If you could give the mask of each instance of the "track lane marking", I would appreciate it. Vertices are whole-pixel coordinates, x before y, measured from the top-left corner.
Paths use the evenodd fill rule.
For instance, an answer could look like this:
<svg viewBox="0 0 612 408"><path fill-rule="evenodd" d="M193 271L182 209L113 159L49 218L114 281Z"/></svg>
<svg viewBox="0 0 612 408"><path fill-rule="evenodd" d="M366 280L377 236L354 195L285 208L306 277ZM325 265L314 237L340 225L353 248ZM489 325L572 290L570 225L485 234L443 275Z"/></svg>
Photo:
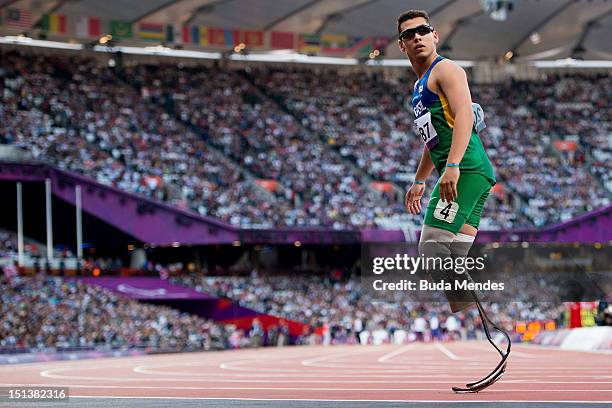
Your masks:
<svg viewBox="0 0 612 408"><path fill-rule="evenodd" d="M320 367L316 363L330 359L335 359L344 357L364 354L371 353L372 349L368 348L365 350L360 350L356 352L351 352L336 354L328 354L319 357L307 359L301 361L301 365L305 366ZM377 349L373 351L378 351Z"/></svg>
<svg viewBox="0 0 612 408"><path fill-rule="evenodd" d="M227 397L178 397L138 396L134 397L128 396L75 396L71 395L70 397L78 398L121 399L165 399L188 400L225 400L258 401L301 401L324 402L380 402L385 403L389 402L442 403L454 404L459 403L528 403L562 403L575 404L579 403L586 404L603 404L612 403L612 400L608 401L593 401L569 400L565 401L561 400L468 400L470 401L462 400L401 400L395 399L385 400L363 399L324 399L302 398L271 398Z"/></svg>
<svg viewBox="0 0 612 408"><path fill-rule="evenodd" d="M435 342L434 345L435 347L449 358L452 360L461 360L461 358L460 358L453 353L440 343Z"/></svg>
<svg viewBox="0 0 612 408"><path fill-rule="evenodd" d="M99 389L141 389L146 390L150 389L161 390L216 390L220 391L225 390L248 390L255 391L259 390L272 391L330 391L334 392L339 391L395 391L399 392L414 391L448 391L448 388L364 388L335 388L313 387L309 388L299 387L209 387L167 386L163 387L155 386L137 386L105 385L71 384L44 384L50 386ZM505 388L501 389L499 388L486 390L490 393L517 392L528 393L526 392L550 393L584 393L603 392L607 393L612 392L612 389L565 389L561 390L545 389L517 389ZM3 386L24 386L24 384L0 384Z"/></svg>
<svg viewBox="0 0 612 408"><path fill-rule="evenodd" d="M383 363L394 357L395 357L409 350L411 350L415 348L414 344L410 344L402 347L392 352L386 354L382 356L376 360L380 363Z"/></svg>
<svg viewBox="0 0 612 408"><path fill-rule="evenodd" d="M512 349L511 354L512 356L517 357L531 359L541 359L544 357L533 354L525 353L517 351L514 349ZM486 351L487 351L493 348L490 347L481 347L476 345L470 344L461 344L460 347L473 350Z"/></svg>

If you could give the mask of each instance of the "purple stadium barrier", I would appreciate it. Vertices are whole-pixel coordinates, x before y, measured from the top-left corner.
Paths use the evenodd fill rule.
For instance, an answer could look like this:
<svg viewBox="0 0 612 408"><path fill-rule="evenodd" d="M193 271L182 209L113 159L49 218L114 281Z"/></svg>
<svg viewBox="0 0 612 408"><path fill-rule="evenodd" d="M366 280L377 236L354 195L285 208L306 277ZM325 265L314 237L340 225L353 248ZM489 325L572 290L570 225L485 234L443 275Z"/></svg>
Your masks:
<svg viewBox="0 0 612 408"><path fill-rule="evenodd" d="M171 284L169 281L157 278L137 277L132 277L128 278L122 277L85 277L71 279L77 279L89 285L95 285L103 287L119 294L123 296L138 300L175 300L179 299L217 301L217 297L211 295L178 285Z"/></svg>
<svg viewBox="0 0 612 408"><path fill-rule="evenodd" d="M303 244L355 244L375 242L400 242L405 240L403 232L398 230L382 230L342 231L312 228L282 228L262 230L240 229L210 217L206 217L156 201L101 184L90 178L42 164L28 163L0 162L0 180L23 181L42 181L47 177L51 178L55 196L71 204L75 204L74 186L81 185L83 194L83 210L143 242L158 245L169 245L176 242L189 245L228 244L238 241L247 244L265 243L270 244L294 244L297 240ZM489 231L479 231L478 242L605 242L612 241L612 205L580 216L572 220L542 229L532 229Z"/></svg>
<svg viewBox="0 0 612 408"><path fill-rule="evenodd" d="M220 322L231 323L242 329L248 330L253 318L259 318L265 328L271 324L278 324L280 318L275 316L267 315L239 305L228 299L221 298L178 285L172 284L166 280L156 278L104 277L95 278L91 277L70 278L70 280L79 280L89 285L98 285L122 296L132 299L170 306L189 313ZM286 320L293 337L302 333L306 325L300 322Z"/></svg>

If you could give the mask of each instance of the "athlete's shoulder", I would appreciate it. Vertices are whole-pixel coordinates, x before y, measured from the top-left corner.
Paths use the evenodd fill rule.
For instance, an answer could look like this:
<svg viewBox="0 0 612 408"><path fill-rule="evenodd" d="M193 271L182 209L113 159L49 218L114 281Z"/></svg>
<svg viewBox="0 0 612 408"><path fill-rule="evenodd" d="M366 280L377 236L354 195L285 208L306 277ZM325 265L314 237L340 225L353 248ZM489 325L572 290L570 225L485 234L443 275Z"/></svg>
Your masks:
<svg viewBox="0 0 612 408"><path fill-rule="evenodd" d="M434 68L434 72L436 69L438 72L451 73L463 73L465 76L465 71L459 64L452 60L447 58L443 58Z"/></svg>
<svg viewBox="0 0 612 408"><path fill-rule="evenodd" d="M445 58L436 65L432 71L430 82L427 84L431 91L438 94L443 93L448 97L444 91L459 86L464 86L469 87L465 70L455 62Z"/></svg>
<svg viewBox="0 0 612 408"><path fill-rule="evenodd" d="M462 83L467 82L467 75L464 69L459 65L455 62L449 59L444 58L436 65L432 71L432 87L437 86L434 84L440 84L442 85L455 82Z"/></svg>

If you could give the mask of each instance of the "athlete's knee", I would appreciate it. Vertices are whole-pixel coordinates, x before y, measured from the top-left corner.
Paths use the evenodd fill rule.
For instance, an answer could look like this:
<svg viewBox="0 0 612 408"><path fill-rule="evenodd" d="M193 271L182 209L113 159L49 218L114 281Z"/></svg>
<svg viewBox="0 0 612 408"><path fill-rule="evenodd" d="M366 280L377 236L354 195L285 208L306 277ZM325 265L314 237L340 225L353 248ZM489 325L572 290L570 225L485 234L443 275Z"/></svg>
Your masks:
<svg viewBox="0 0 612 408"><path fill-rule="evenodd" d="M472 225L466 223L460 228L459 232L462 234L463 234L475 237L477 235L478 229Z"/></svg>
<svg viewBox="0 0 612 408"><path fill-rule="evenodd" d="M446 255L450 254L450 246L455 237L455 233L440 228L424 225L421 234L419 242L419 254L433 257Z"/></svg>
<svg viewBox="0 0 612 408"><path fill-rule="evenodd" d="M434 241L447 243L448 242L452 242L456 234L450 231L428 225L424 225L422 229L420 239L420 243L430 241Z"/></svg>
<svg viewBox="0 0 612 408"><path fill-rule="evenodd" d="M474 243L477 231L476 228L468 224L464 224L454 239L451 247L451 251L454 257L465 257L467 256L472 245Z"/></svg>

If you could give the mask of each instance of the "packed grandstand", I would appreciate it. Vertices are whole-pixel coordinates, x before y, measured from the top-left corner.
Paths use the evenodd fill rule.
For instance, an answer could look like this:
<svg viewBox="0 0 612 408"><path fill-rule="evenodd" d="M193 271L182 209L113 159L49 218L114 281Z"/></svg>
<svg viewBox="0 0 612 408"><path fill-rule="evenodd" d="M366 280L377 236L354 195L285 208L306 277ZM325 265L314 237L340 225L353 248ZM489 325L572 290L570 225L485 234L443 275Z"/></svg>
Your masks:
<svg viewBox="0 0 612 408"><path fill-rule="evenodd" d="M99 286L86 284L77 280L39 274L35 276L6 276L0 279L0 352L14 352L54 348L60 350L77 350L97 346L112 348L135 347L164 351L234 348L262 345L278 345L278 335L283 332L283 324L263 326L254 321L246 329L205 319L167 307L130 300ZM177 284L215 295L226 297L257 312L307 324L308 330L295 336L286 335L284 344L348 344L390 342L401 331L406 340L442 340L483 338L477 311L450 314L445 303L425 304L410 302L377 300L361 288L359 278L354 276L335 278L305 274L301 276L205 276L184 274L172 280ZM492 304L491 308L505 329L513 330L513 321L550 321L557 327L566 325L566 306L526 302L510 302L506 304Z"/></svg>
<svg viewBox="0 0 612 408"><path fill-rule="evenodd" d="M391 222L420 224L419 218L403 216L402 193L417 166L421 151L413 134L407 98L414 77L386 79L378 72L341 73L333 69L275 68L238 69L196 66L125 64L125 68L109 67L98 60L80 57L31 55L4 51L0 70L2 92L0 141L25 149L32 158L87 175L100 182L166 202L243 227L309 226L339 229L384 228ZM610 204L610 120L612 86L607 75L550 75L542 81L514 81L492 85L472 85L473 99L486 108L487 128L482 138L495 166L499 181L481 224L483 230L550 225ZM262 188L261 180L271 181L271 188Z"/></svg>
<svg viewBox="0 0 612 408"><path fill-rule="evenodd" d="M126 57L109 67L107 59L59 54L51 55L2 50L0 69L0 143L24 150L28 161L41 162L89 177L99 182L244 228L311 227L344 230L395 228L404 223L418 230L422 220L404 213L403 194L417 166L422 146L413 134L409 96L415 78L407 73L398 77L365 68L348 72L337 68L315 68L165 64L146 64ZM153 267L150 271L177 284L227 299L253 311L307 324L310 330L290 338L282 324L263 327L255 320L247 329L186 314L168 307L129 300L101 288L58 276L19 276L16 266L5 263L5 276L0 279L0 350L103 347L141 347L164 351L223 348L294 343L350 343L387 341L402 331L410 340L482 337L477 311L451 315L446 306L372 299L363 289L355 269L270 276L260 271L244 277L186 272L184 268ZM525 80L471 85L472 97L485 108L487 127L482 137L499 179L481 222L481 230L494 230L549 226L610 204L612 86L606 74L548 74L536 81ZM556 327L567 324L566 306L529 303L529 296L513 303L490 305L500 324L511 330L515 321L548 321ZM0 230L1 258L15 259L17 234ZM121 260L89 259L90 267L108 274L121 271ZM43 257L41 246L28 245L28 255ZM600 319L609 319L610 312L603 307Z"/></svg>

